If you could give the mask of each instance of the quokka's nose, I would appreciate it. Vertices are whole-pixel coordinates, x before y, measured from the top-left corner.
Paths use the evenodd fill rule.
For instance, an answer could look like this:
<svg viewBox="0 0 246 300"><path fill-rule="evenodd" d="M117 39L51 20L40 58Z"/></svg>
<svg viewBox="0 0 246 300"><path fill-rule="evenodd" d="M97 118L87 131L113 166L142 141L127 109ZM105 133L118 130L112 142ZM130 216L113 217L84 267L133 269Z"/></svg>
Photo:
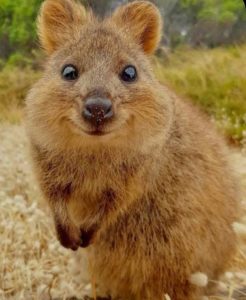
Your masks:
<svg viewBox="0 0 246 300"><path fill-rule="evenodd" d="M113 108L112 103L109 99L105 98L88 98L85 103L84 106L83 114L84 118L92 123L97 126L101 125L104 121L108 120L113 117Z"/></svg>

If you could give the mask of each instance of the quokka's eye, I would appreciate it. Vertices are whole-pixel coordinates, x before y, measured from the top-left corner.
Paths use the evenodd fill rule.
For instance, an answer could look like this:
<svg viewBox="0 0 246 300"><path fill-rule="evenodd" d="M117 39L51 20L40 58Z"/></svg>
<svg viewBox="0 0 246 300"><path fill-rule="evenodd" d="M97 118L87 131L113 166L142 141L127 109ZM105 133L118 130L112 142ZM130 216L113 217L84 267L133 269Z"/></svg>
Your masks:
<svg viewBox="0 0 246 300"><path fill-rule="evenodd" d="M126 67L125 67L121 73L120 76L123 81L128 82L134 82L136 80L137 76L137 71L135 67L131 65L130 65Z"/></svg>
<svg viewBox="0 0 246 300"><path fill-rule="evenodd" d="M76 67L72 65L67 65L63 68L62 73L63 80L64 79L70 81L76 80L77 79L79 75L78 71Z"/></svg>

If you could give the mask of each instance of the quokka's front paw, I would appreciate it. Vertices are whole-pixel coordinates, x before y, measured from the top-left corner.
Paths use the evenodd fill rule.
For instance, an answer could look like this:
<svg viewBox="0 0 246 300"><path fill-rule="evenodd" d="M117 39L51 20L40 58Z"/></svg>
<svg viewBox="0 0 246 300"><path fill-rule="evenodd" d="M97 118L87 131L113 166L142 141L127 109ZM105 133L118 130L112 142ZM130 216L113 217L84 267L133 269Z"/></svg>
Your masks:
<svg viewBox="0 0 246 300"><path fill-rule="evenodd" d="M89 229L85 230L81 228L77 228L77 227L71 224L69 226L68 224L64 225L58 222L56 224L56 228L57 236L62 246L66 248L71 249L75 251L80 247L85 248L92 244L94 238L97 230L97 226L93 226Z"/></svg>
<svg viewBox="0 0 246 300"><path fill-rule="evenodd" d="M74 226L70 225L65 225L58 223L56 223L56 230L58 239L63 247L70 249L74 251L78 250L78 249L81 245L82 241L81 240L81 234L80 229Z"/></svg>

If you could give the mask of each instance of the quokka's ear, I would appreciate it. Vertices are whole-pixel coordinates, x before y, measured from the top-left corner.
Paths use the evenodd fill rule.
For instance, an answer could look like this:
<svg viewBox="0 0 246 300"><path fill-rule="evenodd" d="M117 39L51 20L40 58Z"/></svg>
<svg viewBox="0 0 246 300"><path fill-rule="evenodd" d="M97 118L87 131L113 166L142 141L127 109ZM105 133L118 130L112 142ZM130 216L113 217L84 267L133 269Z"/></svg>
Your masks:
<svg viewBox="0 0 246 300"><path fill-rule="evenodd" d="M79 31L81 27L87 20L87 14L85 9L82 5L78 3L73 0L45 0L42 5L38 19L38 32L41 45L48 54L52 53L58 48L69 40L73 39Z"/></svg>
<svg viewBox="0 0 246 300"><path fill-rule="evenodd" d="M131 35L137 43L141 45L143 49L146 54L151 54L155 51L159 44L161 38L162 26L162 19L159 11L156 6L151 3L147 1L135 1L133 2L122 6L117 9L113 15L112 19L116 24L125 29L127 33Z"/></svg>

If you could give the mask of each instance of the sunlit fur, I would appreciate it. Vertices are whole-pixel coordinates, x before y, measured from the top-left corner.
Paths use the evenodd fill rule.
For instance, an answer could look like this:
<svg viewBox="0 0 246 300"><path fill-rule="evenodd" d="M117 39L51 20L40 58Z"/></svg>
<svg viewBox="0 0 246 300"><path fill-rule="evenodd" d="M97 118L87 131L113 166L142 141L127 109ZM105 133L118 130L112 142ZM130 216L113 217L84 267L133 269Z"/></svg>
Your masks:
<svg viewBox="0 0 246 300"><path fill-rule="evenodd" d="M154 77L148 57L157 48L162 25L159 12L155 6L145 1L136 1L120 8L108 19L99 22L91 13L86 15L84 8L69 0L45 0L39 18L39 30L42 46L49 55L42 79L33 87L27 98L26 123L30 139L35 170L42 190L52 210L59 239L65 247L76 249L80 246L80 233L92 230L94 234L87 253L91 256L93 274L99 289L115 298L121 296L124 300L161 299L166 293L174 300L196 300L206 291L188 282L191 274L198 272L206 273L209 279L216 279L225 268L235 249L235 238L231 225L237 218L237 193L232 173L227 162L225 146L205 117L195 108L175 96L168 88L161 86ZM82 118L83 103L88 96L94 93L105 96L113 102L115 117L103 127L103 136L91 135L93 127ZM127 83L122 81L119 76L124 67L130 64L136 67L138 74L137 82ZM73 64L78 68L80 77L74 81L65 81L60 74L65 64Z"/></svg>

